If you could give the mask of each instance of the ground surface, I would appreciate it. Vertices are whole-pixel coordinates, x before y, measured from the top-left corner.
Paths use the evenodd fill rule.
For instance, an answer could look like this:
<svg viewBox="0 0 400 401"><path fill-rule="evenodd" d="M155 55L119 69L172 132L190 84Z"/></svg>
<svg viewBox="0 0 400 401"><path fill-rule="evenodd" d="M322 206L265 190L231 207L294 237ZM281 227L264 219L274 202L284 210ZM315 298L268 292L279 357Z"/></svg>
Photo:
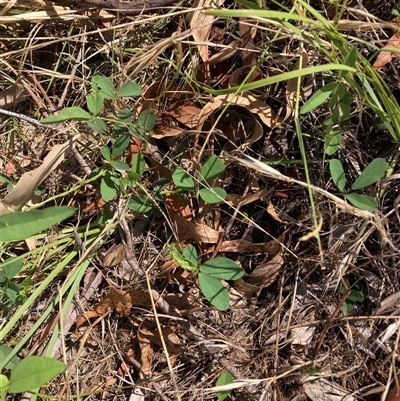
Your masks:
<svg viewBox="0 0 400 401"><path fill-rule="evenodd" d="M334 113L327 103L299 117L298 108L338 72L308 74L301 82L285 79L237 94L230 107L222 93L211 92L239 85L254 67L249 83L299 69L298 60L303 60L303 67L332 63L331 56L342 47L324 32L291 20L299 29L249 17L215 19L209 32L201 30L194 40L190 30L199 25L187 11L188 4L132 18L98 10L78 9L72 18L57 18L52 12L62 13L58 3L43 14L19 19L25 12L41 9L18 1L5 16L14 15L17 22L4 21L0 29L0 108L18 115L1 114L1 142L2 200L24 173L37 169L52 148L79 133L76 150L49 171L36 201L47 200L46 206L73 204L78 210L74 216L34 242L14 242L2 245L2 262L21 256L25 267L12 281L23 287L22 298L28 299L29 310L18 315L19 305L2 295L3 342L12 348L22 343L18 356L45 355L66 361L69 370L40 391L53 399L160 400L216 400L215 391L210 390L225 371L239 383L229 396L233 400L385 400L394 378L399 375L400 261L398 158L400 132L391 132L357 86L346 81L350 114L341 128L340 146L333 156L325 154L325 119ZM376 60L374 52L400 33L393 9L400 11L399 1L360 0L343 7L325 1L310 1L310 5L329 21L340 20L347 24L339 33L372 65ZM199 277L171 257L172 249L184 249L193 244L201 262L224 256L238 263L246 273L241 280L225 282L230 296L230 307L222 312L206 300L199 290ZM100 114L107 125L104 133L84 121L66 121L50 129L25 122L20 115L39 120L72 105L87 110L86 96L93 92L93 75L108 76L117 90L130 80L138 84L143 95L106 99ZM327 161L334 157L341 161L349 183L353 182L371 161L381 158L392 164L392 179L384 179L362 191L378 200L378 207L369 215L342 206L336 199L344 199L333 183ZM211 155L223 160L225 171L211 183L227 192L224 203L205 203L196 191L178 190L172 174L179 166L199 181L198 171ZM157 118L154 126L133 135L121 153L108 159L100 148L115 149L117 134L112 122L124 120L118 113L131 107L135 121L142 110L152 110ZM129 175L115 167L115 160L130 165L143 156L144 166L138 181L119 181L117 195L104 201L106 190L100 178L89 179L105 166L119 178ZM400 59L393 55L377 72L400 111ZM263 172L262 167L244 160L245 155L264 160L287 178ZM265 9L287 12L293 5L267 2ZM313 190L313 207L306 181L338 198ZM143 201L142 208L125 208L128 198ZM34 300L28 297L52 276ZM234 2L224 2L224 9L239 8ZM6 326L13 316L20 316L12 327ZM309 16L297 2L296 12ZM63 303L52 304L62 292ZM71 256L60 271L57 266Z"/></svg>

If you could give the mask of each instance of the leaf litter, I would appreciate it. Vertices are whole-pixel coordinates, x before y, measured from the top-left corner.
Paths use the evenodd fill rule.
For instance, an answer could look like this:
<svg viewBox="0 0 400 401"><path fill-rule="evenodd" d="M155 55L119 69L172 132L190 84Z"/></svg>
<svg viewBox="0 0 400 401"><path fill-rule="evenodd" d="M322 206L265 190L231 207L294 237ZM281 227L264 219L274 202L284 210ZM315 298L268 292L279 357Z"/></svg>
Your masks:
<svg viewBox="0 0 400 401"><path fill-rule="evenodd" d="M264 89L232 95L206 96L195 91L192 84L179 85L158 76L149 87L139 108L156 110L158 118L151 147L136 140L131 142L127 157L129 164L137 153L145 155L148 190L158 180L169 180L162 211L167 219L142 217L146 225L144 238L133 247L142 271L150 269L150 289L142 282L126 282L118 276L117 266L127 258L122 244L117 248L101 247L107 252L102 265L106 295L98 294L97 301L76 319L75 337L80 340L92 319L100 319L116 337L118 350L129 356L126 363L130 370L120 366L118 372L128 381L133 374L157 399L174 398L179 391L171 385L175 370L168 371L166 357L181 376L178 385L192 397L203 396L203 380L212 388L222 371L230 371L244 391L231 393L238 399L242 395L261 400L267 390L278 399L296 399L297 392L311 400L355 399L350 393L369 383L364 376L359 376L360 384L340 379L341 369L346 366L345 358L364 360L366 367L371 361L348 333L346 342L338 339L346 331L367 340L373 335L364 331L372 323L356 325L352 319L334 321L342 331L332 325L325 343L325 354L312 361L308 353L315 347L316 336L334 313L330 306L338 303L338 286L331 279L338 264L338 256L353 251L354 260L340 271L340 281L358 279L351 265L360 265L357 258L361 248L353 249L355 235L362 230L363 220L375 225L381 236L376 242L389 242L381 216L354 208L330 191L316 186L310 187L321 196L318 201L327 214L321 221L323 233L328 235L332 227L326 220L354 228L343 233L324 249L325 261L321 262L316 243L312 239L314 234L306 194L300 187L307 187L298 162L291 167L271 167L251 157L256 152L263 153L262 141L271 132L287 141L289 151L297 156L290 126L295 112L297 91L304 85L300 79L292 79L278 87L281 98L280 107L267 96L258 96ZM221 87L233 87L263 78L270 67L257 67L253 75L246 76L257 63L260 32L247 18L240 18L235 40L224 33L215 44L228 43L226 47L213 49L212 25L216 21L199 9L192 13L189 30L180 32L174 39L182 42L193 36L195 41L185 45L199 56L198 67L203 69L204 85L209 85L217 76L213 66L221 67ZM213 310L196 289L196 277L180 268L171 258L165 245L176 244L183 247L194 242L203 258L223 254L242 264L247 272L242 279L228 284L232 308L223 313ZM228 173L219 181L228 193L226 200L217 206L205 205L195 193L187 198L175 195L171 177L176 166L185 167L185 159L193 163L193 176L204 159L203 153L223 156ZM33 170L27 192L20 190L27 182L21 178L14 190L18 196L11 203L6 196L2 201L17 209L25 205L38 185L66 158L67 154L60 159L49 157L44 170ZM136 77L161 54L174 45L168 37L134 55L123 66L124 73ZM105 380L88 380L83 388L100 391L109 398L108 388L122 383L109 374L119 365L116 361L105 368ZM288 41L281 46L291 52L293 63L291 70L301 69L314 61L309 53L300 51ZM99 354L106 360L114 351L109 344L99 341L103 334L99 324L92 328L90 344L100 345ZM391 345L397 327L395 322L389 322L383 331L382 341ZM377 61L373 68L381 69L391 62L393 55L382 53L387 59ZM289 196L278 196L278 181L289 185L285 189ZM232 61L239 56L240 63L230 71L224 61ZM332 370L323 360L328 353L336 363ZM369 246L363 257L376 262L371 256L377 250ZM385 373L374 369L372 375L382 381ZM265 223L261 213L267 213L273 222ZM308 366L319 372L314 377L307 373ZM386 45L396 47L395 34ZM300 281L306 281L306 289L297 287ZM283 152L280 157L287 162L290 157ZM159 312L160 326L153 324ZM118 234L113 233L110 240L118 241ZM359 306L359 312L366 314L369 310ZM255 391L251 379L259 382ZM230 218L235 223L226 230ZM208 347L209 343L217 345L217 350ZM292 198L297 202L296 208L291 205ZM61 151L57 146L51 155ZM388 357L391 351L380 351ZM320 372L329 379L317 377ZM284 72L286 65L277 65Z"/></svg>

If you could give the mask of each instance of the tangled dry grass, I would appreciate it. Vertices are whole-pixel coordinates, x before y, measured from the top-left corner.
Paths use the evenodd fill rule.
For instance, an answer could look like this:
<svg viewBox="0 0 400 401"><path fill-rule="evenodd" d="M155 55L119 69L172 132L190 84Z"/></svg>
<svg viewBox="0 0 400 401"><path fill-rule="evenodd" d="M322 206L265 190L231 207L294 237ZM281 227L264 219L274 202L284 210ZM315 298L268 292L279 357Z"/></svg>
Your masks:
<svg viewBox="0 0 400 401"><path fill-rule="evenodd" d="M391 163L391 173L367 191L380 202L373 213L352 207L334 187L326 163L322 123L332 111L324 105L301 117L297 106L333 76L333 71L282 80L228 97L221 91L311 66L328 65L328 53L339 52L340 46L320 29L295 20L291 27L285 21L247 16L239 19L205 16L201 10L216 3L181 4L132 18L105 10L42 2L1 1L0 82L2 199L23 174L39 167L51 148L79 134L74 151L50 172L41 188L40 198L48 204L73 204L80 214L50 235L28 242L2 244L0 260L23 255L24 267L17 280L25 285L27 299L51 274L61 261L69 259L1 340L7 345L19 347L18 356L45 355L64 360L69 368L40 391L45 399L216 400L215 383L222 373L228 370L236 381L228 386L231 400L385 400L395 377L399 376L400 300L399 168L398 163L399 140L381 120L378 107L372 108L356 87L346 87L351 96L351 113L336 157L341 160L352 182L371 161L381 156ZM70 121L50 129L37 123L68 106L85 107L94 74L111 77L116 89L132 79L141 86L143 97L106 102L102 113L111 122L122 109L155 110L158 119L150 143L132 141L122 158L130 164L137 153L146 157L146 169L140 186L121 193L111 203L102 201L98 181L86 178L105 163L99 148L112 144L112 137L95 132L83 122ZM338 35L372 63L375 49L383 46L400 28L391 11L399 8L395 1L360 1L343 4L310 0L310 6L341 28ZM200 295L196 276L180 268L170 253L170 245L195 243L203 260L222 255L231 258L246 270L246 278L230 285L231 308L221 313ZM204 204L194 195L186 201L169 195L161 201L155 188L161 180L169 180L177 165L194 174L208 155L223 157L226 170L219 182L229 196L217 206ZM400 59L394 56L378 73L400 111ZM150 193L160 210L151 216L131 212L125 208L127 196ZM7 306L2 299L2 331L18 312L19 305ZM293 5L272 3L265 6L272 11L288 11ZM300 16L309 15L298 1L293 4ZM238 5L234 2L218 2L218 7L230 9ZM108 212L110 220L97 223Z"/></svg>

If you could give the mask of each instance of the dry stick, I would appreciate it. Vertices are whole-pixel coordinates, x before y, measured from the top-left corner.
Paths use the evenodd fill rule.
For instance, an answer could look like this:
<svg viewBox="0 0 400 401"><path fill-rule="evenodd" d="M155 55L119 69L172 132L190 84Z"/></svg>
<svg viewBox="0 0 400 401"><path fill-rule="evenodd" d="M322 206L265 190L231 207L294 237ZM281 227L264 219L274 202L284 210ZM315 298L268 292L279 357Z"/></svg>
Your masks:
<svg viewBox="0 0 400 401"><path fill-rule="evenodd" d="M50 128L55 129L55 127L53 126L49 126L48 124L44 124L37 120L28 116L26 116L22 114L6 110L0 108L0 114L7 115L5 116L16 118L27 122L34 126L46 128Z"/></svg>
<svg viewBox="0 0 400 401"><path fill-rule="evenodd" d="M133 249L133 245L130 232L129 227L124 216L119 221L119 227L122 241L125 252L125 259L132 270L136 275L140 282L144 279L144 273L140 267L138 262L134 254Z"/></svg>
<svg viewBox="0 0 400 401"><path fill-rule="evenodd" d="M35 86L39 91L42 95L46 101L51 112L52 110L52 112L56 111L56 108L55 108L53 103L52 103L43 87L40 83L36 78L36 77L33 73L29 73L28 76L31 79Z"/></svg>
<svg viewBox="0 0 400 401"><path fill-rule="evenodd" d="M105 9L110 12L117 13L134 16L139 15L145 11L152 9L158 10L162 7L168 6L174 3L177 0L149 0L136 2L136 1L103 0L70 0L72 4L75 4L79 6L85 5L92 6Z"/></svg>

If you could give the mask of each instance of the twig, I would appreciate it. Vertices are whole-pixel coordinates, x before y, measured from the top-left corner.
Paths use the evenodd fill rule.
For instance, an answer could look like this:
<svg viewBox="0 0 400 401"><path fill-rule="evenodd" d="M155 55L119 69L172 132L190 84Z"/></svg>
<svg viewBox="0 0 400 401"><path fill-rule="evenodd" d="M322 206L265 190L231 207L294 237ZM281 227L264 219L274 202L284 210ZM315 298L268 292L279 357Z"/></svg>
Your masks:
<svg viewBox="0 0 400 401"><path fill-rule="evenodd" d="M315 358L319 351L322 345L322 344L327 332L331 326L332 323L338 314L342 306L347 298L350 294L352 289L348 288L340 300L335 310L332 315L328 320L326 323L315 348L313 354L314 358Z"/></svg>
<svg viewBox="0 0 400 401"><path fill-rule="evenodd" d="M45 128L49 128L56 131L56 127L54 125L44 124L37 120L33 118L26 116L22 114L6 110L0 108L0 114L2 114L25 121L31 124L32 125Z"/></svg>

